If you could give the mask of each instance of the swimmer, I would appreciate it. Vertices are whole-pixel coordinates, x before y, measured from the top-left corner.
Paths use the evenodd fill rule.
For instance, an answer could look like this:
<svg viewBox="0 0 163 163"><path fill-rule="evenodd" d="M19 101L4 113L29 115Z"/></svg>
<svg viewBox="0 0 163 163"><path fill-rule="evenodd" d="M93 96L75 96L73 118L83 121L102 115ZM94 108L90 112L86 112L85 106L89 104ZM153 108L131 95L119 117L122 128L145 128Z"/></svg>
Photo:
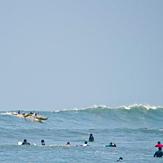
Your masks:
<svg viewBox="0 0 163 163"><path fill-rule="evenodd" d="M160 148L159 146L158 151L155 152L154 157L163 157L163 154L161 146Z"/></svg>
<svg viewBox="0 0 163 163"><path fill-rule="evenodd" d="M24 139L22 143L22 145L30 145L30 143L26 141L28 140Z"/></svg>
<svg viewBox="0 0 163 163"><path fill-rule="evenodd" d="M91 133L89 137L89 142L93 142L94 140L93 134Z"/></svg>
<svg viewBox="0 0 163 163"><path fill-rule="evenodd" d="M43 140L41 140L41 145L45 145L45 141Z"/></svg>

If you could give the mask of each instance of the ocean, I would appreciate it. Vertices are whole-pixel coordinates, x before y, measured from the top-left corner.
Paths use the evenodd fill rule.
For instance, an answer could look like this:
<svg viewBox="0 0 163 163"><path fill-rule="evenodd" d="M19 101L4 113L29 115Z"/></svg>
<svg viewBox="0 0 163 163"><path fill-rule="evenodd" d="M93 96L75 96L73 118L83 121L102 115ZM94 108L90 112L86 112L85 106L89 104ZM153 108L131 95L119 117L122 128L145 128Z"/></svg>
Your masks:
<svg viewBox="0 0 163 163"><path fill-rule="evenodd" d="M48 117L48 120L43 123L35 122L10 115L8 115L5 110L0 112L0 162L7 163L48 163L116 163L119 157L123 157L122 163L163 163L163 158L154 158L153 155L157 149L153 146L159 141L163 142L163 108L161 107L140 105L133 105L131 106L123 106L115 108L104 106L96 106L84 108L62 109L47 111L36 111L40 114ZM88 142L89 146L85 147L81 146L88 139L90 132L94 135L95 142ZM26 140L32 144L29 146L24 146L18 145L18 142L23 141L23 139L28 139ZM104 147L111 142L115 143L117 146L116 148ZM45 140L46 145L42 147L40 143L41 139ZM66 148L65 144L69 141L72 146Z"/></svg>

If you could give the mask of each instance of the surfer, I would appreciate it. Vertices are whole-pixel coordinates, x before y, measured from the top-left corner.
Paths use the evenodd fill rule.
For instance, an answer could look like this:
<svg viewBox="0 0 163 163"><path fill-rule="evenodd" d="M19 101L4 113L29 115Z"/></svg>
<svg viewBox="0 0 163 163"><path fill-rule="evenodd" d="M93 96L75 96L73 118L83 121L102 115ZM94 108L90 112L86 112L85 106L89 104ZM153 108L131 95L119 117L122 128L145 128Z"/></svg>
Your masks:
<svg viewBox="0 0 163 163"><path fill-rule="evenodd" d="M67 141L66 146L71 146L70 142L68 142Z"/></svg>
<svg viewBox="0 0 163 163"><path fill-rule="evenodd" d="M45 141L43 140L41 140L41 145L45 145Z"/></svg>
<svg viewBox="0 0 163 163"><path fill-rule="evenodd" d="M162 145L160 141L158 141L158 143L154 146L156 147L160 148L158 147L162 148L163 147L163 143Z"/></svg>
<svg viewBox="0 0 163 163"><path fill-rule="evenodd" d="M86 140L82 146L86 147L87 145L88 147L88 142Z"/></svg>
<svg viewBox="0 0 163 163"><path fill-rule="evenodd" d="M93 134L91 133L89 137L89 142L93 142L94 140Z"/></svg>
<svg viewBox="0 0 163 163"><path fill-rule="evenodd" d="M123 158L121 157L116 161L118 162L123 160Z"/></svg>
<svg viewBox="0 0 163 163"><path fill-rule="evenodd" d="M22 145L30 145L30 143L26 141L28 140L24 139L22 143Z"/></svg>
<svg viewBox="0 0 163 163"><path fill-rule="evenodd" d="M163 152L161 147L160 147L157 149L159 150L155 152L154 157L163 157Z"/></svg>
<svg viewBox="0 0 163 163"><path fill-rule="evenodd" d="M109 145L105 145L105 147L116 147L116 144L112 143L111 141Z"/></svg>

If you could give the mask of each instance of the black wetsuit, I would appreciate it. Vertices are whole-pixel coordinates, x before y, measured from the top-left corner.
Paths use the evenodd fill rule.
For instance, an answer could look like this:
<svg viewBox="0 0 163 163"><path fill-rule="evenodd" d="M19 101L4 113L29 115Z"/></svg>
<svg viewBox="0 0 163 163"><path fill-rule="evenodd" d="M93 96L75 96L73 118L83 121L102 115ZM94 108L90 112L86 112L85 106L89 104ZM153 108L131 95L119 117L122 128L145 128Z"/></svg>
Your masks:
<svg viewBox="0 0 163 163"><path fill-rule="evenodd" d="M155 152L154 157L163 157L163 151L159 150Z"/></svg>
<svg viewBox="0 0 163 163"><path fill-rule="evenodd" d="M41 142L41 145L45 145L45 142Z"/></svg>
<svg viewBox="0 0 163 163"><path fill-rule="evenodd" d="M94 140L94 139L93 135L90 135L89 140L89 142L93 142Z"/></svg>
<svg viewBox="0 0 163 163"><path fill-rule="evenodd" d="M23 142L22 145L30 145L30 143L28 142Z"/></svg>
<svg viewBox="0 0 163 163"><path fill-rule="evenodd" d="M116 144L110 143L110 144L106 146L108 147L116 147Z"/></svg>

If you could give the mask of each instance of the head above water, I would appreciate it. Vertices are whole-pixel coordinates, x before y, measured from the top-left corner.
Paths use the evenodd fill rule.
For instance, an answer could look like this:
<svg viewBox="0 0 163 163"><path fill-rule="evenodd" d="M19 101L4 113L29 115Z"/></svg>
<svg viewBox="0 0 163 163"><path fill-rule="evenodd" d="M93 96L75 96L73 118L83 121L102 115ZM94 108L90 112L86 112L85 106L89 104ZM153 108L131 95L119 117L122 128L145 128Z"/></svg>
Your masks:
<svg viewBox="0 0 163 163"><path fill-rule="evenodd" d="M70 145L70 142L67 142L67 145Z"/></svg>
<svg viewBox="0 0 163 163"><path fill-rule="evenodd" d="M158 140L158 144L161 144L160 140L159 142Z"/></svg>
<svg viewBox="0 0 163 163"><path fill-rule="evenodd" d="M45 145L45 142L42 138L41 143L43 145Z"/></svg>
<svg viewBox="0 0 163 163"><path fill-rule="evenodd" d="M25 140L24 138L23 142L27 142L26 138Z"/></svg>
<svg viewBox="0 0 163 163"><path fill-rule="evenodd" d="M84 144L87 144L89 142L85 141Z"/></svg>

